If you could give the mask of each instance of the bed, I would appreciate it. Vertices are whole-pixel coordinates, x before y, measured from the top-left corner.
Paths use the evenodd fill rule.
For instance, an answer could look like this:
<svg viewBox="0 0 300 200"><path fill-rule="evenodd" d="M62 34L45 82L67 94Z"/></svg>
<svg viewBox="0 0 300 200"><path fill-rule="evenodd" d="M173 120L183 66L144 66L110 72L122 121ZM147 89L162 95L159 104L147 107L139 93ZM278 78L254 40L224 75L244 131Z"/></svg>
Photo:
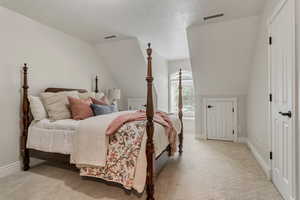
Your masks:
<svg viewBox="0 0 300 200"><path fill-rule="evenodd" d="M28 171L30 168L30 157L61 163L69 164L72 163L72 156L76 150L76 144L74 147L74 138L76 138L82 122L70 119L54 121L50 121L49 119L45 119L38 121L33 120L30 109L28 97L28 89L29 89L27 77L28 69L26 63L23 68L23 101L22 118L23 124L21 140L21 153L23 160L23 170ZM143 166L139 171L143 171L143 167L146 168L144 182L147 193L147 199L152 200L154 199L154 177L159 171L171 155L171 147L169 141L159 133L165 130L158 124L154 122L154 114L152 90L152 84L153 80L152 73L152 50L149 43L148 46L147 52L148 58L147 75L146 79L147 83L147 93L146 120L144 125L146 130L146 135L144 143L144 151L142 147L139 158L144 156L144 160L140 159ZM182 100L181 70L180 69L179 84L179 94L178 117L174 117L174 114L169 116L178 134L178 142L179 154L182 154L183 143ZM48 92L77 91L83 94L86 90L79 89L57 88L48 88L44 91ZM93 174L88 174L85 172L94 168L88 168L88 170L84 167L80 168L82 176L93 176ZM105 116L105 118L113 118L120 114L118 113ZM96 85L95 92L99 92L96 76ZM132 188L143 191L140 185L140 189ZM138 172L139 168L137 167L136 171ZM110 156L108 152L106 156ZM90 120L97 120L95 118ZM108 151L109 153L109 147L107 147ZM104 178L104 180L111 181Z"/></svg>
<svg viewBox="0 0 300 200"><path fill-rule="evenodd" d="M71 119L60 120L56 121L52 121L48 119L44 119L37 121L32 121L29 127L28 132L27 144L26 145L27 148L50 153L58 153L68 155L72 154L73 148L73 142L72 142L78 128L80 121ZM162 134L154 134L154 140L157 141L155 147L155 155L156 159L169 145L167 138ZM170 117L178 133L180 130L180 123L178 119L173 116ZM155 129L162 129L162 126L155 124Z"/></svg>

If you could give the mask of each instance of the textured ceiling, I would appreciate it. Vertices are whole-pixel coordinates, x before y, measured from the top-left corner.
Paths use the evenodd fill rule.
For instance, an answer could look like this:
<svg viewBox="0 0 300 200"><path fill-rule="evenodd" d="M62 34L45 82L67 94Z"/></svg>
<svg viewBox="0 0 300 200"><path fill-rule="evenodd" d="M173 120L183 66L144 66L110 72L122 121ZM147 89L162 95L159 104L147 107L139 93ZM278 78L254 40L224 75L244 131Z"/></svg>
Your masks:
<svg viewBox="0 0 300 200"><path fill-rule="evenodd" d="M0 0L0 5L20 13L33 19L50 26L58 29L92 43L100 43L104 42L104 36L115 34L119 36L119 39L126 38L135 37L144 42L152 41L155 50L168 59L176 59L189 57L187 40L186 35L186 28L193 24L199 24L203 23L202 18L207 15L215 14L221 12L225 13L224 20L255 15L259 14L264 6L265 0Z"/></svg>

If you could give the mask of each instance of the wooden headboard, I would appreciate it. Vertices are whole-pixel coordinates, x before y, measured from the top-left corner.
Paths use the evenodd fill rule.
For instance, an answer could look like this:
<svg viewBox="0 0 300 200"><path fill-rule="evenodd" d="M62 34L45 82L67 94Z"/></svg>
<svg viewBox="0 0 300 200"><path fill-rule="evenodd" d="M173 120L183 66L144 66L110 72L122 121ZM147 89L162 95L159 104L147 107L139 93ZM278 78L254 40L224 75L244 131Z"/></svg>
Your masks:
<svg viewBox="0 0 300 200"><path fill-rule="evenodd" d="M44 91L46 92L50 92L54 93L66 91L78 91L79 93L83 93L88 92L87 90L83 89L77 89L63 88L48 88Z"/></svg>

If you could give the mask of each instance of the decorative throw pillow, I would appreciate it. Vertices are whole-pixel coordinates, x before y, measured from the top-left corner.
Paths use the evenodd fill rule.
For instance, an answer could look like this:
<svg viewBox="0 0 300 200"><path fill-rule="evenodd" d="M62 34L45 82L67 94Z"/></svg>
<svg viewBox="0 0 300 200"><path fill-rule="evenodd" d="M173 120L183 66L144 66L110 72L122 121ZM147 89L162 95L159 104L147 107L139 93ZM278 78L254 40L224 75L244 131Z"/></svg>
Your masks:
<svg viewBox="0 0 300 200"><path fill-rule="evenodd" d="M107 97L108 96L104 96L99 99L97 100L100 100L104 102L108 105L112 104L111 103Z"/></svg>
<svg viewBox="0 0 300 200"><path fill-rule="evenodd" d="M48 92L44 93L41 93L41 98L45 107L49 117L51 120L55 120L70 119L71 117L71 113L69 109L69 102L67 97L70 96L75 98L79 98L78 93L77 91L72 91L68 92L64 92L52 93Z"/></svg>
<svg viewBox="0 0 300 200"><path fill-rule="evenodd" d="M86 92L84 93L79 93L79 98L81 99L96 98L96 93L94 92Z"/></svg>
<svg viewBox="0 0 300 200"><path fill-rule="evenodd" d="M93 103L93 104L102 105L109 105L107 102L107 101L99 99L100 100L93 98L91 98L91 99Z"/></svg>
<svg viewBox="0 0 300 200"><path fill-rule="evenodd" d="M99 100L100 99L106 95L102 92L98 93L95 93L95 99Z"/></svg>
<svg viewBox="0 0 300 200"><path fill-rule="evenodd" d="M113 113L114 112L118 112L116 111L114 106L107 105L103 105L91 104L91 107L95 116L107 114Z"/></svg>
<svg viewBox="0 0 300 200"><path fill-rule="evenodd" d="M33 96L29 96L29 99L28 99L30 103L30 109L33 116L34 120L42 120L47 118L47 113L43 104L40 97Z"/></svg>
<svg viewBox="0 0 300 200"><path fill-rule="evenodd" d="M113 107L114 111L115 112L119 112L119 109L117 104L112 104L111 106Z"/></svg>
<svg viewBox="0 0 300 200"><path fill-rule="evenodd" d="M90 98L83 100L84 99L79 99L71 97L68 97L69 103L70 103L70 107L72 115L72 118L75 120L82 120L93 116L93 112L90 106L92 103L91 99Z"/></svg>

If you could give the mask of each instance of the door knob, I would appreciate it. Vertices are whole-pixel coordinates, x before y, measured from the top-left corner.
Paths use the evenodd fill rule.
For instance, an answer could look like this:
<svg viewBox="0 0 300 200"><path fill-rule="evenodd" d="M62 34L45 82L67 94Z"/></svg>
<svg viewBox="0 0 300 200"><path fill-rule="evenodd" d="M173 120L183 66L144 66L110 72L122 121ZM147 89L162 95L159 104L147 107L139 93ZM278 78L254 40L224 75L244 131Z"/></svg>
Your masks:
<svg viewBox="0 0 300 200"><path fill-rule="evenodd" d="M290 118L292 117L292 113L293 112L289 111L285 113L283 112L279 112L279 114L283 115L281 116L286 116Z"/></svg>
<svg viewBox="0 0 300 200"><path fill-rule="evenodd" d="M207 108L212 108L213 106L212 105L208 105Z"/></svg>

